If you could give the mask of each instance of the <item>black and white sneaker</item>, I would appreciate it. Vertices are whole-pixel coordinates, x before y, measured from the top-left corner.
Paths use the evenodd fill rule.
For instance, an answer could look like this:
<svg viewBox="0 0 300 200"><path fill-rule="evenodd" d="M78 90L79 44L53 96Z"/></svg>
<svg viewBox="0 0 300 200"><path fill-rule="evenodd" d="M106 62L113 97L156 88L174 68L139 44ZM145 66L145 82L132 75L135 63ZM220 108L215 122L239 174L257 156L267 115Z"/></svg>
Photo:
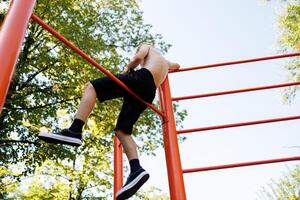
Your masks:
<svg viewBox="0 0 300 200"><path fill-rule="evenodd" d="M117 192L116 197L117 200L124 200L129 198L135 194L140 188L149 178L150 177L148 172L147 172L142 168L141 168L135 172L130 174L124 186Z"/></svg>
<svg viewBox="0 0 300 200"><path fill-rule="evenodd" d="M63 144L65 144L75 146L80 146L82 143L82 134L73 132L71 130L67 129L63 129L62 131L55 133L41 133L38 135L39 139L40 139L48 143Z"/></svg>

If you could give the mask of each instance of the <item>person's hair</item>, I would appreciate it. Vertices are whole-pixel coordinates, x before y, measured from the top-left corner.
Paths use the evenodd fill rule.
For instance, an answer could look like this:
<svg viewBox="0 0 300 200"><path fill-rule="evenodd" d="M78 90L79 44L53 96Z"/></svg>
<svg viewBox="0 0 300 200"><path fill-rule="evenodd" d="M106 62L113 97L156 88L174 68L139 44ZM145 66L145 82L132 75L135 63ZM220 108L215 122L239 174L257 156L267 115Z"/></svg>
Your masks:
<svg viewBox="0 0 300 200"><path fill-rule="evenodd" d="M141 42L136 48L135 53L137 53L143 45L149 45L153 47L155 46L151 43L149 42Z"/></svg>

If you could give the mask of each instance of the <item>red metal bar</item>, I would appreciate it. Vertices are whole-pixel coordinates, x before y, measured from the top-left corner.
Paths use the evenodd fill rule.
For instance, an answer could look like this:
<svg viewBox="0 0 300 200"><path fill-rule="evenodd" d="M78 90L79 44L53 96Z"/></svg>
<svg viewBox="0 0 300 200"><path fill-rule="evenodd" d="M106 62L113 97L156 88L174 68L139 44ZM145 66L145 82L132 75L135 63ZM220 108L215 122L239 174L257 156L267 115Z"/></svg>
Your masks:
<svg viewBox="0 0 300 200"><path fill-rule="evenodd" d="M123 88L129 93L140 101L147 105L150 108L161 116L164 117L164 114L159 110L151 104L148 103L141 98L133 92L121 81L111 73L105 69L94 60L86 54L76 46L65 38L51 27L41 20L40 18L33 14L31 18L49 32L53 35L58 39L62 41L64 44L68 46L75 52L90 63L91 64L97 68L103 73L114 81Z"/></svg>
<svg viewBox="0 0 300 200"><path fill-rule="evenodd" d="M161 102L161 107L165 113L165 119L167 119L163 121L163 131L164 145L167 167L169 184L170 194L171 200L185 200L186 198L182 169L179 151L178 141L177 139L175 123L174 115L172 106L171 95L168 77L166 78L161 86L160 95Z"/></svg>
<svg viewBox="0 0 300 200"><path fill-rule="evenodd" d="M247 166L258 165L274 163L291 161L295 161L300 160L300 156L296 156L298 157L294 157L280 158L276 159L264 160L248 162L240 163L230 164L215 166L204 167L200 168L185 169L184 168L183 173L190 173L204 171L216 170L223 169L232 168L243 167Z"/></svg>
<svg viewBox="0 0 300 200"><path fill-rule="evenodd" d="M6 97L9 87L15 68L15 67L25 35L29 20L36 1L34 0L26 0L28 1L20 0L16 0L11 3L10 8L1 27L0 36L0 97L0 114L5 102Z"/></svg>
<svg viewBox="0 0 300 200"><path fill-rule="evenodd" d="M270 119L262 120L246 122L236 123L230 124L220 125L205 127L189 129L178 130L177 132L178 134L189 133L194 132L211 130L228 128L244 126L260 124L277 122L284 121L300 119L300 116L291 116L289 117L276 118Z"/></svg>
<svg viewBox="0 0 300 200"><path fill-rule="evenodd" d="M197 66L185 68L182 68L178 70L173 71L169 71L169 73L183 72L186 71L196 70L209 68L226 66L231 65L241 64L246 63L262 61L274 59L284 58L289 57L300 56L300 53L291 53L289 54L285 54L272 56L262 57L257 58L249 59L234 61L218 63L214 64L210 64L201 66Z"/></svg>
<svg viewBox="0 0 300 200"><path fill-rule="evenodd" d="M117 137L115 135L114 140L114 200L116 200L116 193L122 188L123 184L123 163L122 150L122 146L119 141Z"/></svg>
<svg viewBox="0 0 300 200"><path fill-rule="evenodd" d="M165 112L165 107L164 106L166 103L165 104L164 100L162 96L163 92L161 85L158 89L159 91L158 90L159 94L159 98L160 106L160 110L163 112ZM164 118L161 118L162 123L166 123L164 122L169 119Z"/></svg>
<svg viewBox="0 0 300 200"><path fill-rule="evenodd" d="M299 82L295 82L289 83L280 84L265 86L256 87L250 88L242 89L227 91L218 92L203 94L187 96L177 97L172 98L172 101L186 100L191 99L208 97L224 95L238 93L254 91L261 90L271 89L284 87L300 85L300 80Z"/></svg>

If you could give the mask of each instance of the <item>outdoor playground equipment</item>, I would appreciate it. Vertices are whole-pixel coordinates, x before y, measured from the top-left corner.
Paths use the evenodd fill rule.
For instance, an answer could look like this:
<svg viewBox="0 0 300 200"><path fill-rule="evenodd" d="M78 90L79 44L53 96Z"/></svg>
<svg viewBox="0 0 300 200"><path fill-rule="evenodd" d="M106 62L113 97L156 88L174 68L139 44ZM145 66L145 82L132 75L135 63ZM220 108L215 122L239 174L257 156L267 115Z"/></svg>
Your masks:
<svg viewBox="0 0 300 200"><path fill-rule="evenodd" d="M203 171L223 169L273 163L300 160L300 156L238 163L189 169L182 169L180 156L178 146L177 134L228 128L283 121L300 119L300 115L254 121L197 128L181 130L176 130L174 115L172 105L172 101L176 101L197 98L201 98L238 93L269 89L290 86L300 85L300 82L295 82L273 85L250 88L204 94L180 97L171 97L171 95L168 76L159 89L160 103L160 110L144 101L130 90L126 85L119 80L112 74L106 70L90 57L44 22L37 16L32 14L35 3L35 0L15 0L11 2L10 8L2 25L0 35L0 113L2 110L5 99L21 47L30 18L48 31L82 57L112 79L132 95L144 103L161 117L162 121L165 154L167 166L170 195L171 200L185 200L186 198L184 182L183 177L183 173L189 173ZM186 68L171 72L169 73L177 73L187 71L241 64L288 57L300 56L300 53L287 54L236 61ZM116 137L114 139L114 200L116 192L123 186L122 147Z"/></svg>

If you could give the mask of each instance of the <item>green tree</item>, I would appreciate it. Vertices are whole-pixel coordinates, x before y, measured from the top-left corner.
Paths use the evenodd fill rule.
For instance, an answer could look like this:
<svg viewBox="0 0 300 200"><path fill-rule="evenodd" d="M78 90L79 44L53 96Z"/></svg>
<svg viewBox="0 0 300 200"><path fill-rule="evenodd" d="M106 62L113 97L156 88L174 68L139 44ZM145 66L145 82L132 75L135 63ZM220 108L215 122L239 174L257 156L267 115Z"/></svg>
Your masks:
<svg viewBox="0 0 300 200"><path fill-rule="evenodd" d="M86 191L93 188L104 197L108 196L111 188L112 177L111 158L113 129L120 107L120 99L97 105L87 123L84 135L84 143L79 149L61 145L51 145L37 142L37 134L42 131L54 130L68 126L78 105L81 95L83 86L87 81L104 76L99 71L90 65L35 23L30 23L7 96L3 110L0 116L0 166L8 166L19 163L22 167L22 176L37 175L36 167L41 165L45 162L50 162L53 169L57 170L60 175L53 175L67 178L69 187L68 197L80 199L91 195ZM50 25L88 54L108 70L114 73L120 72L128 62L129 54L142 40L152 42L165 53L170 46L164 42L161 35L151 33L151 25L145 24L140 10L135 0L122 1L118 0L77 0L55 1L38 0L34 12ZM150 153L162 144L162 136L160 128L160 118L148 108L141 117L136 126L133 133L140 142L140 150L145 153ZM186 115L185 111L176 112L176 119L179 125ZM5 8L0 6L0 14L5 13ZM34 182L32 192L39 182ZM50 172L51 169L40 168ZM174 105L177 111L178 106Z"/></svg>
<svg viewBox="0 0 300 200"><path fill-rule="evenodd" d="M95 166L90 170L77 163L75 167L68 164L70 163L65 164L48 160L43 163L43 165L37 168L34 175L27 177L22 181L23 185L26 183L27 188L22 187L18 187L15 191L10 193L10 197L13 199L71 199L93 198L101 193L108 193L104 190L111 184L107 181L103 183L104 179L100 179L96 171L92 174L92 170L99 170ZM91 185L96 182L98 182L96 186ZM105 199L104 197L101 198Z"/></svg>
<svg viewBox="0 0 300 200"><path fill-rule="evenodd" d="M287 52L296 51L300 51L300 5L299 1L287 0L284 6L283 13L278 17L280 31L280 35L279 40L282 50ZM281 179L277 181L273 180L268 186L263 188L259 195L259 199L278 200L300 200L300 166L298 166L292 170ZM289 73L288 78L293 81L300 81L300 61L299 57L295 57L289 62L286 67ZM292 87L287 89L284 96L285 100L291 102L294 98L296 94L298 87Z"/></svg>
<svg viewBox="0 0 300 200"><path fill-rule="evenodd" d="M300 166L298 166L294 169L289 171L284 177L277 181L273 181L266 187L264 187L260 193L260 199L275 200L300 200Z"/></svg>
<svg viewBox="0 0 300 200"><path fill-rule="evenodd" d="M32 178L32 179L28 188L25 189L19 188L13 194L10 198L13 199L32 200L47 199L45 200L60 199L68 199L68 190L67 185L63 181L58 178L53 179L50 184L49 182L51 181L47 181L47 186L45 183L45 179L49 177L43 177L39 176ZM27 182L29 182L28 179Z"/></svg>
<svg viewBox="0 0 300 200"><path fill-rule="evenodd" d="M283 51L291 52L292 51L300 51L300 5L299 1L288 1L284 8L283 14L279 18L280 36L279 40ZM300 61L299 57L295 57L288 63L286 67L289 73L288 78L293 81L300 81ZM289 101L293 100L296 94L298 87L292 87L287 89L285 95L285 100Z"/></svg>
<svg viewBox="0 0 300 200"><path fill-rule="evenodd" d="M16 171L14 171L11 169L5 166L0 166L0 197L1 199L5 199L8 197L9 193L14 191L19 186L18 181L17 181L20 174Z"/></svg>
<svg viewBox="0 0 300 200"><path fill-rule="evenodd" d="M140 200L168 200L170 199L169 195L164 193L158 188L151 186L153 187L150 187L138 193L140 194L136 195L135 199Z"/></svg>

